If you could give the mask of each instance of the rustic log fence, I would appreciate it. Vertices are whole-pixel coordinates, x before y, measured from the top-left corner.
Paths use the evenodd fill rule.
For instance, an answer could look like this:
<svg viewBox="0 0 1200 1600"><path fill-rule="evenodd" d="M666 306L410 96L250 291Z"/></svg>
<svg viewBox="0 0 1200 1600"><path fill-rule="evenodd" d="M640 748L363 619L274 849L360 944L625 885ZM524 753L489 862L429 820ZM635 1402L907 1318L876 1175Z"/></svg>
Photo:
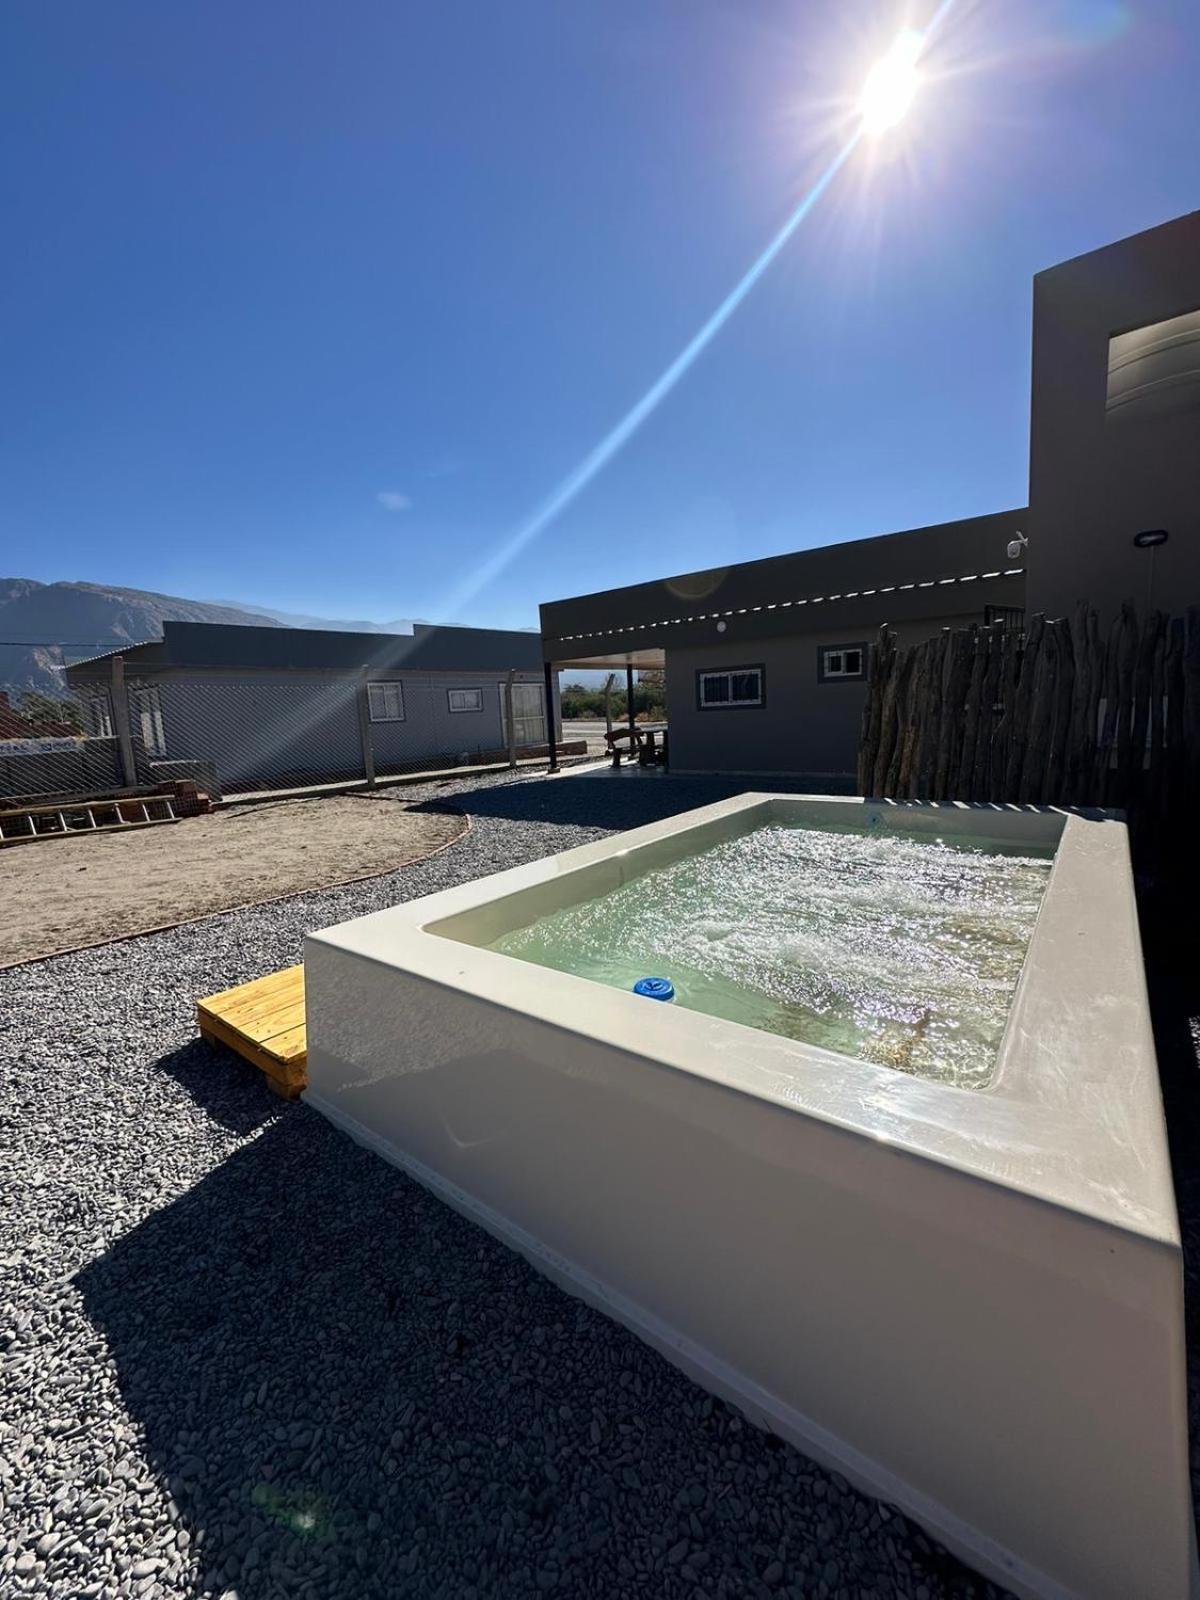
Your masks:
<svg viewBox="0 0 1200 1600"><path fill-rule="evenodd" d="M869 652L867 697L860 739L857 788L865 795L905 799L1118 807L1145 821L1181 816L1200 799L1200 606L1174 618L1156 610L1141 618L1128 602L1104 634L1093 610L1081 604L1071 618L1031 617L1023 630L1001 622L942 633L918 645L902 649L886 624Z"/></svg>

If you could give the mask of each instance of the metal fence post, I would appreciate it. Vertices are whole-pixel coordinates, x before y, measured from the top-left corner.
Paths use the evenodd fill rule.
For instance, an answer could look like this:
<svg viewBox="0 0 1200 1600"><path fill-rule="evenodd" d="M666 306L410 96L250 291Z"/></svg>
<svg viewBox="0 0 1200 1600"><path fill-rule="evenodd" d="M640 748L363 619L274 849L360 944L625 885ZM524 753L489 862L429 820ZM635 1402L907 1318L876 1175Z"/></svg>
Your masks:
<svg viewBox="0 0 1200 1600"><path fill-rule="evenodd" d="M554 700L554 674L553 665L548 659L544 664L545 713L549 748L549 760L548 771L555 774L559 769L557 746L557 733Z"/></svg>
<svg viewBox="0 0 1200 1600"><path fill-rule="evenodd" d="M376 775L369 706L369 693L368 684L364 681L358 685L356 694L363 767L366 786L370 789L376 788Z"/></svg>
<svg viewBox="0 0 1200 1600"><path fill-rule="evenodd" d="M509 668L505 688L505 698L508 750L508 763L511 770L517 767L517 747L514 708L514 693L515 669Z"/></svg>
<svg viewBox="0 0 1200 1600"><path fill-rule="evenodd" d="M111 668L111 693L113 726L118 740L124 787L133 788L138 787L138 775L134 756L128 700L124 674L125 664L122 655L112 657Z"/></svg>

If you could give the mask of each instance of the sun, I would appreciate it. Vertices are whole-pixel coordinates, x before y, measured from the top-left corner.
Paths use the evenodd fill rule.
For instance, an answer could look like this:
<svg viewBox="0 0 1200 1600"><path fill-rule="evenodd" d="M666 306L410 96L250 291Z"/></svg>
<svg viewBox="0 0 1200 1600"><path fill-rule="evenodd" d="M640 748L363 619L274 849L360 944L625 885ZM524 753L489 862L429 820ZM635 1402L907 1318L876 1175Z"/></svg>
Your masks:
<svg viewBox="0 0 1200 1600"><path fill-rule="evenodd" d="M881 134L897 124L906 114L920 84L918 63L925 41L921 33L913 29L904 29L897 36L887 54L880 58L870 70L860 96L858 106L863 131L875 135Z"/></svg>

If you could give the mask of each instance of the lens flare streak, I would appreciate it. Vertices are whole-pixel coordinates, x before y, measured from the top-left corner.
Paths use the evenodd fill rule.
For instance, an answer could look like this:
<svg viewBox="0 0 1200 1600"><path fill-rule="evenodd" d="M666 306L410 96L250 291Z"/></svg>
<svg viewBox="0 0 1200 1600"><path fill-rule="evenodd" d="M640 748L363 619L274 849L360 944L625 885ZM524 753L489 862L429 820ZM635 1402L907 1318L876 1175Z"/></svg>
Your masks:
<svg viewBox="0 0 1200 1600"><path fill-rule="evenodd" d="M924 29L903 29L887 54L874 68L859 102L857 125L764 250L685 347L625 415L578 464L531 517L488 558L452 596L446 610L446 621L452 621L566 510L631 439L683 377L732 316L814 208L866 134L877 134L903 117L918 85L917 64L957 1L943 0ZM879 95L867 95L873 84L881 87Z"/></svg>
<svg viewBox="0 0 1200 1600"><path fill-rule="evenodd" d="M681 352L609 433L591 450L526 523L471 576L452 598L448 620L461 613L495 578L575 500L649 418L730 319L816 205L859 142L862 129L857 129L825 168L769 244Z"/></svg>

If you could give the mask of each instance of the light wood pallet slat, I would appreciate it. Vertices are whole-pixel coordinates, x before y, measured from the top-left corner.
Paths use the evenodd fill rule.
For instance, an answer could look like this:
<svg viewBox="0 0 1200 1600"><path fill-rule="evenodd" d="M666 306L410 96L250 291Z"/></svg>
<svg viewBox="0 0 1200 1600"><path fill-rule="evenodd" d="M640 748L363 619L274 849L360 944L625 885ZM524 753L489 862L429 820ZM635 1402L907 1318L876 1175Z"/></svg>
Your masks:
<svg viewBox="0 0 1200 1600"><path fill-rule="evenodd" d="M201 1035L212 1042L226 1045L264 1073L269 1087L286 1099L295 1099L306 1085L307 1052L303 965L298 965L197 1001L197 1022Z"/></svg>

